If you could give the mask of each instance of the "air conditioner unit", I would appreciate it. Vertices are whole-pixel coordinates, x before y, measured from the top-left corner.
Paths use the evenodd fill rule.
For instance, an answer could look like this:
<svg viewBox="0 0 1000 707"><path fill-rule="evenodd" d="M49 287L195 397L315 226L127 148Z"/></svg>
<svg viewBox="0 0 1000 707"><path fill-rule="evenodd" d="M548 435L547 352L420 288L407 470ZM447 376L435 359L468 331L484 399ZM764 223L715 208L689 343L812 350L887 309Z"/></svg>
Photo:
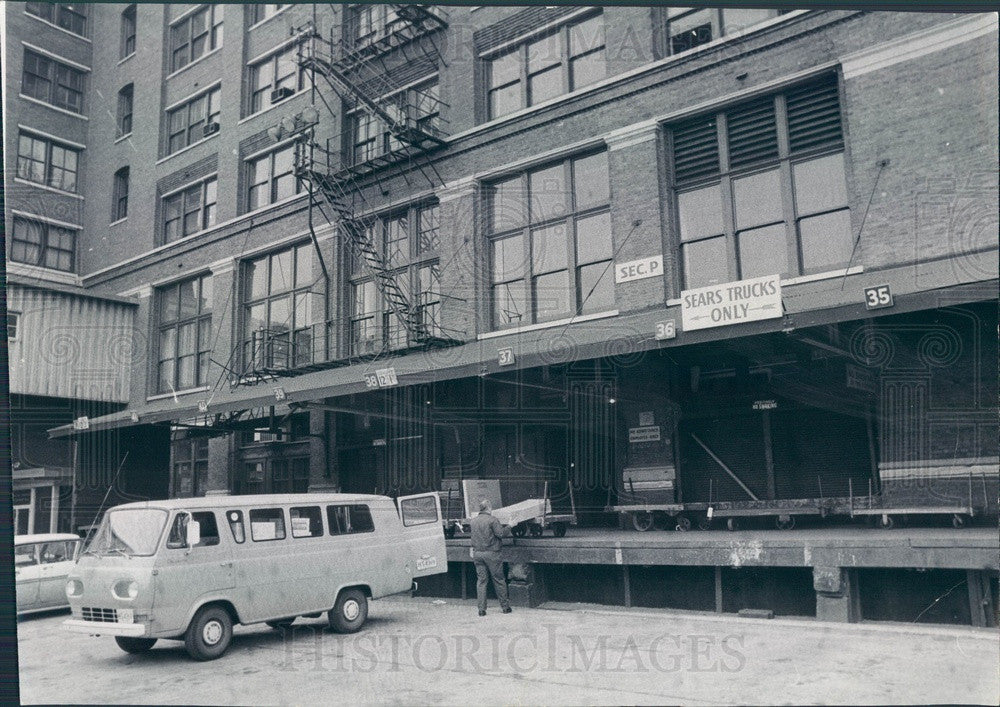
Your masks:
<svg viewBox="0 0 1000 707"><path fill-rule="evenodd" d="M295 93L291 88L285 87L281 87L274 90L270 94L270 102L273 104L291 96Z"/></svg>
<svg viewBox="0 0 1000 707"><path fill-rule="evenodd" d="M206 124L203 129L203 133L205 137L207 137L219 131L220 129L220 124L217 122L212 122Z"/></svg>

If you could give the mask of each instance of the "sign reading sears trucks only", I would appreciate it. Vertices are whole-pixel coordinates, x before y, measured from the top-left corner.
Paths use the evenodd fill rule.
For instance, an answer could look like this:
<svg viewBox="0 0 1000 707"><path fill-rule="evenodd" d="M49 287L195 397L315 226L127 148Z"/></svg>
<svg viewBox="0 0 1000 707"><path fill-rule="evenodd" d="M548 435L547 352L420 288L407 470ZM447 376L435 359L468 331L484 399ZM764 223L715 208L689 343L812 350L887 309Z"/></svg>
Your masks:
<svg viewBox="0 0 1000 707"><path fill-rule="evenodd" d="M727 283L690 290L681 291L683 330L688 331L782 317L782 311L780 275L772 275L758 278Z"/></svg>

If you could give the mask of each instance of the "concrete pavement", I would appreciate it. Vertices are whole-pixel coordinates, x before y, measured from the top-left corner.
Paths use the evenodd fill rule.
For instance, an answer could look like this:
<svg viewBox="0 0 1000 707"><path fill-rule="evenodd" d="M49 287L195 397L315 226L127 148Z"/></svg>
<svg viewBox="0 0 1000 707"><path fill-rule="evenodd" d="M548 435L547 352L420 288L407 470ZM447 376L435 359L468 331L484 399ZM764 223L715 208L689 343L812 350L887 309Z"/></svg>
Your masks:
<svg viewBox="0 0 1000 707"><path fill-rule="evenodd" d="M477 617L473 601L394 597L372 603L368 625L358 634L345 636L330 632L323 620L298 619L294 632L283 634L263 626L237 627L229 652L219 660L200 664L190 660L179 642L161 641L147 654L135 656L121 652L111 637L93 638L61 630L66 613L23 618L18 625L21 702L244 704L360 703L381 704L744 704L822 703L878 704L943 702L997 704L1000 699L1000 638L995 630L926 626L830 624L807 620L764 620L693 613L556 605L501 615L494 602L486 618Z"/></svg>

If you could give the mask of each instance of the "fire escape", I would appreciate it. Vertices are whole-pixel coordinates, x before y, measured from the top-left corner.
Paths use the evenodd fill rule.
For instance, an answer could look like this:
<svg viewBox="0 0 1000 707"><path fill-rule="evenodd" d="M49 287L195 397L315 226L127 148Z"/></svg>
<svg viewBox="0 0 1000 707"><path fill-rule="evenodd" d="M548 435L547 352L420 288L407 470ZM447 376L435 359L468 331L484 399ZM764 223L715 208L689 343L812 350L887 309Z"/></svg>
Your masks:
<svg viewBox="0 0 1000 707"><path fill-rule="evenodd" d="M363 118L355 123L374 126L383 141L379 148L360 155L353 148L352 128L326 140L315 137L320 112L313 108L295 117L295 174L310 191L310 224L313 209L336 228L365 275L373 281L388 313L404 330L408 345L372 354L401 353L407 350L460 344L464 333L443 327L424 301L417 301L402 283L373 232L357 214L358 210L372 211L363 193L389 176L402 178L410 185L411 176L418 173L432 188L442 183L428 155L445 144L438 96L413 89L400 90L392 81L384 57L396 50L409 63L414 53L437 66L441 58L432 37L423 42L417 41L448 25L440 8L410 5L390 5L392 20L359 42L355 32L319 33L313 23L295 31L302 38L297 61L311 75L315 94L326 107L330 121L340 121L340 114L324 95L332 91L349 114ZM346 357L326 356L324 361L277 362L251 355L249 377L288 376L349 364L361 358L350 343L351 352Z"/></svg>

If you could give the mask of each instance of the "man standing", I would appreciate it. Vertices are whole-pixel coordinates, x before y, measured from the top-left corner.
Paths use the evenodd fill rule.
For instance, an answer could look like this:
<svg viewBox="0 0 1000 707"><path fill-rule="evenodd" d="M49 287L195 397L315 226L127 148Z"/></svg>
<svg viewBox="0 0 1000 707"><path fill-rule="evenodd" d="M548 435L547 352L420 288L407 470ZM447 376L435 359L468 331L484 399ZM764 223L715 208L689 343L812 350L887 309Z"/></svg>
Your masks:
<svg viewBox="0 0 1000 707"><path fill-rule="evenodd" d="M487 577L491 579L504 614L512 611L509 604L506 580L503 575L501 554L503 526L491 513L491 506L488 500L482 499L479 505L479 513L471 522L471 543L477 576L477 596L479 616L485 616L487 603Z"/></svg>

